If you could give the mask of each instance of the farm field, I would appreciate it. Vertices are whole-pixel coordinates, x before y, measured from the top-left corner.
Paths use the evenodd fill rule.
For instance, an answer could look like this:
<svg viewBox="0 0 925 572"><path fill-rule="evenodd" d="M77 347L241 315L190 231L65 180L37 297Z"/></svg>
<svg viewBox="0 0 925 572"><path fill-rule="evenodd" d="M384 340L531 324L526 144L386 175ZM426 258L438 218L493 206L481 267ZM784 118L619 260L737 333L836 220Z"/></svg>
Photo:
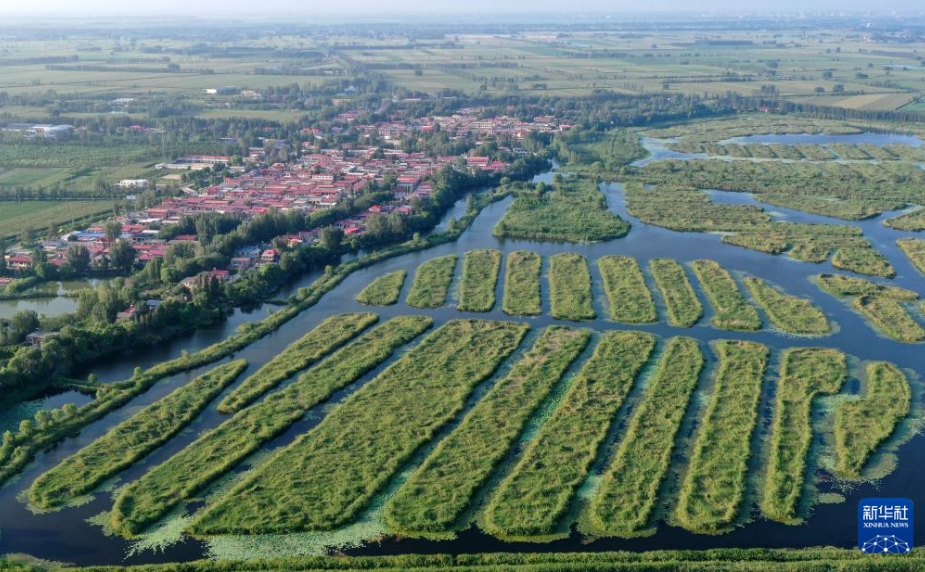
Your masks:
<svg viewBox="0 0 925 572"><path fill-rule="evenodd" d="M0 202L0 239L16 238L25 229L29 228L43 233L52 223L59 227L99 217L111 212L112 204L105 201L26 201L22 202Z"/></svg>

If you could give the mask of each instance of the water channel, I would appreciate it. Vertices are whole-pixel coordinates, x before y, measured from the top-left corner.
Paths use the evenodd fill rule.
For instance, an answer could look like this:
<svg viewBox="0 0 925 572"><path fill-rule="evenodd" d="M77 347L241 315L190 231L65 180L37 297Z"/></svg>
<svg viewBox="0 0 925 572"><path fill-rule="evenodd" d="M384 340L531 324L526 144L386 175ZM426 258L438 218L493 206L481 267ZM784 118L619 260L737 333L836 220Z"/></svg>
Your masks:
<svg viewBox="0 0 925 572"><path fill-rule="evenodd" d="M707 315L691 329L672 328L665 321L647 326L625 326L605 319L607 307L596 265L591 265L596 310L600 319L580 324L598 331L632 329L652 332L663 339L675 335L693 336L705 344L720 339L749 339L778 350L796 346L834 347L852 356L852 374L867 360L888 360L912 372L925 372L925 355L920 346L902 344L880 336L843 302L821 292L809 280L815 273L836 271L828 264L809 264L721 243L719 235L677 232L644 224L627 214L620 184L601 185L611 209L634 225L626 238L604 243L583 245L496 239L490 232L513 199L509 198L488 206L457 242L394 258L353 274L312 308L234 356L250 360L249 374L326 317L347 311L370 311L353 297L375 277L402 268L409 273L399 305L375 310L384 318L411 313L426 313L439 324L460 317L520 321L500 312L503 272L495 311L482 314L457 312L455 305L460 264L447 306L431 311L414 310L403 304L416 266L434 257L479 248L495 248L506 254L516 250L531 250L547 256L561 252L579 252L592 261L611 253L635 256L644 267L652 257L667 257L687 262L702 258L713 258L736 273L762 277L784 288L788 293L810 298L838 325L835 334L819 338L793 338L768 330L755 333L732 333L711 328L709 304L701 297ZM546 544L501 542L471 527L453 541L431 541L385 537L343 551L352 554L448 553L499 551L554 551L696 549L720 547L770 547L853 546L856 541L856 502L869 496L906 497L925 505L925 492L919 482L925 456L925 438L917 435L899 449L899 467L875 486L868 484L844 492L846 503L816 505L804 525L796 527L767 521L755 514L754 521L722 536L697 535L660 522L656 535L635 540L601 539L590 543L575 531L566 539ZM51 514L32 514L17 497L41 474L144 406L154 402L209 368L203 368L162 382L121 409L86 427L79 436L64 441L56 449L40 455L19 480L0 490L0 553L27 553L41 558L80 564L132 564L180 561L201 558L208 553L206 544L190 538L159 551L146 551L129 556L129 542L108 536L85 520L111 508L111 492L98 492L90 503ZM237 311L224 323L142 351L117 356L88 370L104 380L127 379L136 366L146 367L188 351L193 352L227 337L241 324L263 318L272 307L263 307L249 314ZM897 238L915 235L884 227L881 222L895 213L856 223L897 269L895 284L925 294L925 280L894 245ZM191 426L143 461L120 474L117 484L130 482L188 445L200 433L224 421L213 403ZM331 405L321 406L265 447L265 452L284 445L317 423ZM766 207L776 219L846 225L838 220L775 207ZM525 319L534 330L563 322L548 317L548 300L544 300L544 316ZM714 200L758 204L751 195L713 192ZM380 372L388 362L334 397L335 404ZM465 199L443 218L458 217L465 209ZM317 276L306 276L282 296L310 283ZM868 142L857 136L838 136L838 143ZM922 385L916 376L915 392L921 399ZM549 260L543 259L544 290ZM699 390L701 402L706 388L702 382ZM849 382L849 390L857 391L857 382ZM551 172L536 179L551 181ZM819 490L827 491L830 484L823 483ZM766 420L758 431L767 431Z"/></svg>

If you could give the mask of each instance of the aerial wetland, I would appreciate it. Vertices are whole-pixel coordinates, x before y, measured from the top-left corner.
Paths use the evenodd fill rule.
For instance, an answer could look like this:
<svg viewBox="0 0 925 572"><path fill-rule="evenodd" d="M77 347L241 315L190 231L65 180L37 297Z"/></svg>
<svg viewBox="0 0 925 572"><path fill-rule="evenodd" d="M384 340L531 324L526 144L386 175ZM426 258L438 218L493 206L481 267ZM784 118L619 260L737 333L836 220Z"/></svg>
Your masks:
<svg viewBox="0 0 925 572"><path fill-rule="evenodd" d="M919 138L860 132L762 135L706 126L651 131L641 143L650 154L624 175L597 179L563 165L485 206L457 239L362 265L355 257L352 273L308 275L285 292L305 302L326 279L334 285L299 311L267 306L138 355L124 354L87 370L111 386L110 405L54 447L21 448L22 433L44 435L51 421L43 414L25 423L39 406L57 408L60 419L81 415L91 398L67 393L5 412L0 457L23 467L0 488L0 553L15 552L84 565L173 562L197 559L326 554L379 555L778 547L853 546L857 500L883 492L925 504L918 474L925 469L925 442L921 430L924 326L925 254L915 207L925 174L909 174L922 159ZM841 177L911 177L875 202L845 185L804 202L797 192L769 192L765 182L784 164ZM190 359L219 342L224 353L175 370L158 363ZM273 319L269 334L247 343L233 341ZM466 211L457 205L435 230Z"/></svg>

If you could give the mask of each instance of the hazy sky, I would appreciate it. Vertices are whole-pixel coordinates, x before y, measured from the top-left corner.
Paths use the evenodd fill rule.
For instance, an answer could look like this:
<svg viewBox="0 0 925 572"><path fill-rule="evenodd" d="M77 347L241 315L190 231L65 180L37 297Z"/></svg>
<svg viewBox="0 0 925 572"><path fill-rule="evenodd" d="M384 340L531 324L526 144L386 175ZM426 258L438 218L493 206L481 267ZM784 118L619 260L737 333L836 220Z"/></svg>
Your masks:
<svg viewBox="0 0 925 572"><path fill-rule="evenodd" d="M0 0L0 16L30 14L57 15L71 15L132 14L145 13L165 15L196 14L211 14L224 17L246 14L258 14L268 16L282 16L296 14L309 16L316 14L344 16L370 14L410 14L465 13L474 15L489 13L588 11L601 12L655 11L770 10L904 10L922 11L920 0L779 0L767 3L758 3L722 0L573 0L565 2L559 0L326 0L150 0Z"/></svg>

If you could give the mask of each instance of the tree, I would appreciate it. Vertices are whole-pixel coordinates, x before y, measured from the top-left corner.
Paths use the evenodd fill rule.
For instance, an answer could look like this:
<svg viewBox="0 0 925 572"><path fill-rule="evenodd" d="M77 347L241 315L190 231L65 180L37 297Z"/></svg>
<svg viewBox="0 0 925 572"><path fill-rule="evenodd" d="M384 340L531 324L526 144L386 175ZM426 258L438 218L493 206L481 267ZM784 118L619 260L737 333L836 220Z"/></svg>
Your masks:
<svg viewBox="0 0 925 572"><path fill-rule="evenodd" d="M122 234L122 224L117 220L111 220L106 223L105 228L105 233L108 240L111 243L115 242Z"/></svg>
<svg viewBox="0 0 925 572"><path fill-rule="evenodd" d="M82 245L77 244L73 244L69 246L67 253L67 261L76 274L83 274L88 270L90 265L90 254L88 249Z"/></svg>
<svg viewBox="0 0 925 572"><path fill-rule="evenodd" d="M35 232L32 226L27 225L20 230L18 241L19 239L20 246L27 247L32 246L35 241Z"/></svg>
<svg viewBox="0 0 925 572"><path fill-rule="evenodd" d="M343 230L337 227L329 226L328 227L322 228L319 234L319 242L322 247L323 248L331 252L336 253L340 251L344 235Z"/></svg>
<svg viewBox="0 0 925 572"><path fill-rule="evenodd" d="M125 240L119 239L110 246L110 257L113 267L118 271L126 273L131 271L134 265L137 253L130 242Z"/></svg>

